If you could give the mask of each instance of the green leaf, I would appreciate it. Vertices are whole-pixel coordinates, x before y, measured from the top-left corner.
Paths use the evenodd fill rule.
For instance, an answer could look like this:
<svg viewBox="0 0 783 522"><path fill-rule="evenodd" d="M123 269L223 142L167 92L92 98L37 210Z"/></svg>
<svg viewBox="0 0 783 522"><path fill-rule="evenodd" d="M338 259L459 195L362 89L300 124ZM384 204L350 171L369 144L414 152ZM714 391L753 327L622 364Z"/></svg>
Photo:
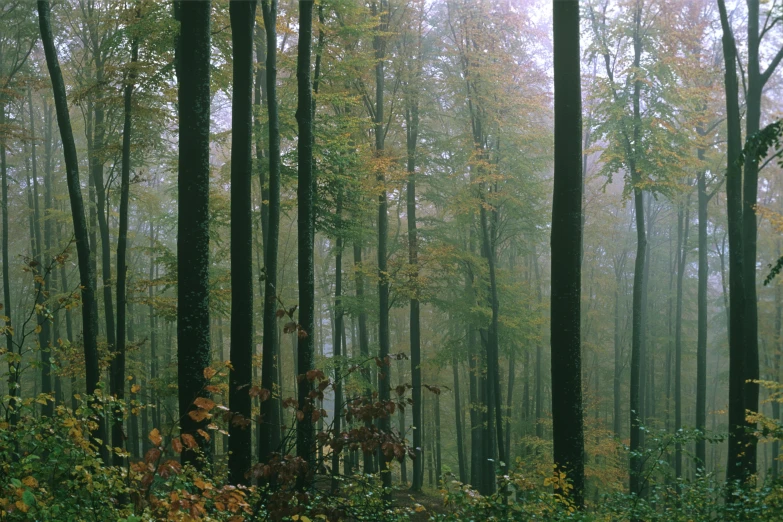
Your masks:
<svg viewBox="0 0 783 522"><path fill-rule="evenodd" d="M19 479L13 478L10 481L12 485L13 486L17 488L21 487L22 485L21 481Z"/></svg>
<svg viewBox="0 0 783 522"><path fill-rule="evenodd" d="M22 496L22 500L27 506L31 506L35 505L36 500L34 494L29 490L25 490Z"/></svg>

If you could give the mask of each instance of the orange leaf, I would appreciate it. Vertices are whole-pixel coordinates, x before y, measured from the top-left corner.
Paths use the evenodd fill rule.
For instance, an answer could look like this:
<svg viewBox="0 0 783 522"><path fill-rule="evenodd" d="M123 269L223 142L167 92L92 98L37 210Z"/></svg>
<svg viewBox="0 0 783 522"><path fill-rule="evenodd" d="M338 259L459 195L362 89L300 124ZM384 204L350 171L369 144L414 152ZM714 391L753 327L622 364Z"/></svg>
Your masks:
<svg viewBox="0 0 783 522"><path fill-rule="evenodd" d="M215 402L207 398L199 397L194 400L194 404L198 407L208 411L215 407Z"/></svg>
<svg viewBox="0 0 783 522"><path fill-rule="evenodd" d="M173 450L177 453L181 453L183 448L182 440L178 437L172 440L172 446Z"/></svg>
<svg viewBox="0 0 783 522"><path fill-rule="evenodd" d="M205 440L209 441L211 437L210 437L209 433L201 429L198 429L197 431L199 435L201 435Z"/></svg>
<svg viewBox="0 0 783 522"><path fill-rule="evenodd" d="M188 434L183 434L181 437L185 445L190 449L194 449L198 447L198 445L195 439L192 435Z"/></svg>
<svg viewBox="0 0 783 522"><path fill-rule="evenodd" d="M215 375L216 375L217 371L210 367L208 367L204 369L203 374L205 378L209 380L210 379Z"/></svg>
<svg viewBox="0 0 783 522"><path fill-rule="evenodd" d="M187 414L193 421L197 422L201 422L212 416L206 411L202 409L198 409L196 410L192 410Z"/></svg>
<svg viewBox="0 0 783 522"><path fill-rule="evenodd" d="M149 434L149 440L156 446L160 446L162 442L162 438L157 428L154 428Z"/></svg>

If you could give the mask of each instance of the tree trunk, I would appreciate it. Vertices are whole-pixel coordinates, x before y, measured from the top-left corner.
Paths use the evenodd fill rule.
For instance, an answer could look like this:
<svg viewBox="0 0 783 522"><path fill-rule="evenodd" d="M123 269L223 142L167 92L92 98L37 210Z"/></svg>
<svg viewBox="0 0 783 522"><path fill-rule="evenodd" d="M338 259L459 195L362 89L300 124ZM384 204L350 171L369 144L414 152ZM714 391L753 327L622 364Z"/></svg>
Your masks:
<svg viewBox="0 0 783 522"><path fill-rule="evenodd" d="M281 410L279 397L273 392L280 384L279 375L280 357L276 315L277 309L277 276L280 209L280 139L277 94L277 0L262 0L262 8L266 38L266 83L269 149L267 226L264 238L264 264L265 268L263 316L262 369L262 388L270 392L269 398L261 403L261 408L259 461L268 462L272 454L279 450L281 438L280 427Z"/></svg>
<svg viewBox="0 0 783 522"><path fill-rule="evenodd" d="M388 204L383 167L378 167L376 175L376 180L382 188L378 197L378 249L377 253L378 265L379 323L379 357L383 364L378 373L378 396L381 404L390 400L389 363L388 357L390 349L389 328L389 285L387 269L388 219L387 208ZM386 0L380 0L380 8L376 2L372 3L373 15L380 17L380 24L372 42L376 61L375 74L375 103L374 114L375 156L380 160L385 155L384 102L385 68L385 38L381 33L386 31L388 24L388 4ZM390 501L391 473L389 469L389 457L379 449L378 457L385 501ZM387 434L390 430L390 418L386 415L378 419L378 429Z"/></svg>
<svg viewBox="0 0 783 522"><path fill-rule="evenodd" d="M334 383L334 399L333 430L335 438L341 436L342 426L343 387L342 379L343 334L344 328L343 324L344 314L342 304L342 253L344 241L342 236L343 232L342 215L343 195L341 186L338 193L336 206L337 228L335 263L335 302L334 306L335 324L335 335L333 341L333 355L335 368ZM331 487L334 493L339 489L339 482L336 477L339 473L339 465L341 450L332 450L332 473L333 477ZM404 435L404 426L400 432Z"/></svg>
<svg viewBox="0 0 783 522"><path fill-rule="evenodd" d="M298 105L296 113L298 128L297 156L298 160L298 187L297 192L298 214L298 267L299 289L299 326L297 348L297 381L299 408L304 414L297 419L296 438L296 453L308 466L307 472L298 476L298 487L303 488L310 483L312 475L315 471L314 450L315 436L312 417L313 407L309 394L313 387L313 381L304 377L314 366L314 336L315 332L314 315L314 249L313 136L312 86L310 71L311 65L313 0L299 0L299 37L296 74L298 90Z"/></svg>
<svg viewBox="0 0 783 522"><path fill-rule="evenodd" d="M459 479L461 483L468 483L467 465L465 460L464 447L464 433L462 411L460 391L459 366L456 350L454 350L452 357L453 383L454 389L456 432L457 453L459 473Z"/></svg>
<svg viewBox="0 0 783 522"><path fill-rule="evenodd" d="M97 304L95 298L95 274L90 260L91 254L83 201L79 179L77 154L67 104L66 92L52 33L50 3L45 0L39 0L37 5L42 43L53 88L58 124L60 130L66 167L66 175L76 243L81 289L83 341L86 375L86 392L89 396L94 394L100 380L97 345ZM99 421L93 435L94 439L106 440L104 424ZM105 449L105 444L98 444L103 462L108 463L108 453Z"/></svg>
<svg viewBox="0 0 783 522"><path fill-rule="evenodd" d="M746 308L744 302L746 298L743 266L742 189L742 174L739 159L742 146L741 141L739 98L739 88L736 68L737 50L726 11L724 0L718 0L723 36L722 40L725 70L726 111L728 128L727 143L727 171L726 180L729 245L729 312L730 316L729 331L729 442L727 468L727 482L744 481L751 473L746 457L746 449L749 442L746 432L748 425L745 418L746 403L745 399L746 359L745 314Z"/></svg>
<svg viewBox="0 0 783 522"><path fill-rule="evenodd" d="M682 321L683 295L683 281L688 245L689 219L689 205L690 199L688 196L684 210L681 206L678 210L677 268L676 309L675 344L675 434L679 434L682 427ZM675 476L678 480L682 475L682 443L675 442Z"/></svg>
<svg viewBox="0 0 783 522"><path fill-rule="evenodd" d="M231 334L230 359L232 363L229 380L229 406L232 413L232 420L229 426L229 481L233 484L250 485L249 473L252 459L252 401L249 391L252 384L253 328L253 276L252 272L253 231L251 202L253 117L252 112L253 77L253 49L256 1L234 0L229 5L232 40L233 71L232 86L231 205Z"/></svg>
<svg viewBox="0 0 783 522"><path fill-rule="evenodd" d="M196 451L186 450L182 452L182 462L202 470L211 457L210 442L200 435L198 430L206 430L208 419L196 421L190 414L196 408L193 400L210 395L205 389L208 383L204 370L211 364L209 294L209 254L210 102L210 66L211 38L210 25L211 1L189 2L174 3L176 16L181 23L176 59L179 117L178 227L177 258L188 262L178 263L177 274L177 333L179 389L178 396L181 434L194 436L204 456L199 459Z"/></svg>
<svg viewBox="0 0 783 522"><path fill-rule="evenodd" d="M706 171L701 171L697 180L698 202L698 253L697 326L697 361L696 406L696 429L704 435L706 428L706 397L707 375L707 349L708 329L707 316L708 312L707 289L709 274L707 242L708 232L708 199L706 187ZM702 437L696 440L696 455L697 465L702 471L706 470L706 442ZM700 160L704 157L704 149L698 150Z"/></svg>
<svg viewBox="0 0 783 522"><path fill-rule="evenodd" d="M9 265L10 261L9 244L8 185L5 133L0 133L1 138L0 145L0 174L2 186L2 269L3 285L3 313L6 327L11 326L12 307L10 289L10 282ZM21 361L14 362L13 358L8 358L8 367L9 412L8 419L13 426L18 421L17 402L21 396L21 388L19 384L19 369ZM6 331L5 336L7 354L15 354L13 338L13 333ZM5 100L0 96L0 126L5 125Z"/></svg>
<svg viewBox="0 0 783 522"><path fill-rule="evenodd" d="M408 177L406 197L409 261L411 268L411 281L414 286L414 294L410 300L410 342L411 358L413 413L412 427L413 433L413 445L414 449L412 491L421 491L423 484L423 459L421 434L422 416L421 348L420 307L416 292L418 283L418 245L416 215L416 149L418 141L419 115L418 98L414 97L406 111L407 173Z"/></svg>
<svg viewBox="0 0 783 522"><path fill-rule="evenodd" d="M582 149L581 83L573 80L580 77L579 20L579 3L575 0L567 1L557 0L553 2L554 52L555 148L554 187L551 242L551 274L558 274L551 281L551 358L553 437L554 462L557 469L565 472L574 487L570 495L577 507L582 506L584 501L584 445L581 372L581 309L582 195ZM567 490L560 490L560 494L567 494Z"/></svg>
<svg viewBox="0 0 783 522"><path fill-rule="evenodd" d="M134 86L135 74L134 68L138 58L138 37L134 37L132 41L130 69L127 78L127 82L124 88L124 120L122 146L121 187L119 218L119 229L117 249L117 351L112 369L111 392L119 401L123 400L125 395L126 345L127 245L129 188L130 180L130 157L132 114L132 94ZM112 433L112 437L115 447L122 447L122 442L125 438L123 431L123 414L120 407L114 410L114 419ZM125 460L119 455L115 454L114 465L121 466Z"/></svg>

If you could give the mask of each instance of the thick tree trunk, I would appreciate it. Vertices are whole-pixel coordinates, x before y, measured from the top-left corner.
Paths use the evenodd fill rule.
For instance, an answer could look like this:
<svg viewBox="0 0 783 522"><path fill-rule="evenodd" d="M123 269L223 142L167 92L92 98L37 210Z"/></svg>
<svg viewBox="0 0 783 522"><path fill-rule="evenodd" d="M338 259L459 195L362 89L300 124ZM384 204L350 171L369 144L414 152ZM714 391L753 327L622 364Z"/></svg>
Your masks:
<svg viewBox="0 0 783 522"><path fill-rule="evenodd" d="M252 139L253 49L256 1L234 0L229 5L232 40L233 71L232 88L231 204L231 335L230 358L232 364L229 380L229 406L233 416L229 428L229 481L233 484L249 485L252 456L252 401L249 391L252 384L252 360L254 344L253 282L252 271L253 232L251 203L252 167Z"/></svg>
<svg viewBox="0 0 783 522"><path fill-rule="evenodd" d="M181 434L194 436L205 458L199 459L196 451L186 450L182 453L183 464L190 464L199 469L203 468L211 457L210 442L200 435L198 430L206 430L208 419L196 420L190 414L196 407L193 400L210 395L205 389L208 382L204 370L211 364L209 294L209 240L210 116L210 68L211 36L210 27L211 1L187 2L175 2L175 11L181 24L176 61L178 88L179 123L178 226L177 258L188 262L178 264L177 354L179 383L178 396Z"/></svg>
<svg viewBox="0 0 783 522"><path fill-rule="evenodd" d="M259 461L268 462L272 454L279 450L281 438L280 427L281 410L279 397L273 392L279 385L280 354L276 316L277 306L277 275L280 208L280 139L277 94L277 0L262 0L262 8L266 38L266 94L268 117L269 158L268 177L269 186L267 194L268 205L266 231L264 235L264 264L265 268L263 316L262 369L262 388L270 392L269 398L261 403L261 407ZM265 210L262 205L262 219Z"/></svg>
<svg viewBox="0 0 783 522"><path fill-rule="evenodd" d="M573 486L570 496L578 507L584 503L584 446L581 371L581 268L582 236L582 149L581 84L573 78L580 78L579 17L579 5L577 1L554 0L553 4L554 54L555 146L554 189L551 242L551 273L556 275L551 282L551 360L554 464L558 470L563 470ZM564 489L560 494L569 494Z"/></svg>
<svg viewBox="0 0 783 522"><path fill-rule="evenodd" d="M309 395L314 383L304 376L314 368L314 336L315 332L314 315L314 213L313 174L314 169L313 152L313 124L311 66L313 0L299 0L299 37L296 74L298 90L298 105L296 113L299 134L297 143L298 173L297 201L298 205L298 268L299 290L299 326L297 346L297 382L299 409L304 413L297 418L296 439L296 453L308 466L307 472L299 475L298 486L302 488L309 484L315 469L315 454L314 450L315 436L312 417L313 407Z"/></svg>
<svg viewBox="0 0 783 522"><path fill-rule="evenodd" d="M729 22L724 0L718 0L723 36L722 40L725 70L726 111L728 128L727 143L727 169L726 180L729 247L729 316L729 441L727 471L728 482L743 481L750 475L750 467L746 458L748 439L745 411L747 404L745 399L746 359L745 315L746 309L744 301L746 297L743 265L742 190L742 173L739 159L742 146L741 141L739 98L739 87L736 67L737 53L736 46Z"/></svg>
<svg viewBox="0 0 783 522"><path fill-rule="evenodd" d="M81 291L84 354L86 374L86 391L89 396L94 394L100 380L97 345L97 304L95 298L95 274L90 260L91 254L80 184L76 148L68 110L66 92L52 33L50 5L47 0L39 0L37 5L42 43L53 88L58 124L60 130L66 167L66 175L77 249ZM98 422L93 438L106 441L105 430L102 422ZM100 444L102 459L108 464L108 455L104 444Z"/></svg>

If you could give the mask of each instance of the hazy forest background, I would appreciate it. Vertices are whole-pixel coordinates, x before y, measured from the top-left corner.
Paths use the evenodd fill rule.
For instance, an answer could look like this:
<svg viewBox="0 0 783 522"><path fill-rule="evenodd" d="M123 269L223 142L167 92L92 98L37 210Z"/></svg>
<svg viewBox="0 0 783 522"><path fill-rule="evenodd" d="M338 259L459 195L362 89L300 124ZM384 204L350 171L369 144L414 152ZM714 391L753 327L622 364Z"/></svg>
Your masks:
<svg viewBox="0 0 783 522"><path fill-rule="evenodd" d="M783 342L783 185L782 156L783 4L776 0L333 0L303 1L0 0L0 172L2 187L2 309L0 313L0 520L781 520L781 353Z"/></svg>

